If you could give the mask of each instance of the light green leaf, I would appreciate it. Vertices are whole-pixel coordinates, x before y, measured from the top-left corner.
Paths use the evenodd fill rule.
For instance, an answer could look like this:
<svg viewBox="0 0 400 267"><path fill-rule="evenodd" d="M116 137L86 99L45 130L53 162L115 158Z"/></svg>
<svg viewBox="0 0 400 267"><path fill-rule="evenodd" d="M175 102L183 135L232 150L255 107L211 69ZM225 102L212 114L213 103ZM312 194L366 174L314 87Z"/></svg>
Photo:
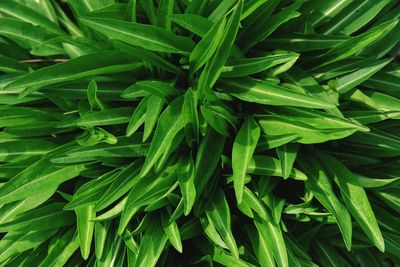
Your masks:
<svg viewBox="0 0 400 267"><path fill-rule="evenodd" d="M169 101L173 100L176 97L181 93L178 89L174 88L171 84L165 82L152 80L148 80L150 81L140 81L131 86L125 90L123 92L121 96L126 97L135 93L137 93L141 91L144 91Z"/></svg>
<svg viewBox="0 0 400 267"><path fill-rule="evenodd" d="M215 83L220 75L225 64L228 58L236 37L238 30L240 22L240 16L242 11L243 5L243 0L239 0L233 12L230 17L224 30L223 35L219 43L218 48L211 59L207 62L206 66L200 76L198 85L200 92L204 93L211 88L212 88Z"/></svg>
<svg viewBox="0 0 400 267"><path fill-rule="evenodd" d="M285 243L280 226L275 224L273 221L266 221L256 216L254 222L258 230L260 235L262 236L264 240L269 240L266 245L273 255L275 259L278 266L283 267L289 267L287 252Z"/></svg>
<svg viewBox="0 0 400 267"><path fill-rule="evenodd" d="M55 188L60 184L79 175L81 171L85 170L85 165L76 165L60 167L51 164L48 159L43 159L33 164L18 174L6 183L4 186L0 187L0 203L3 204L9 203L46 192L51 189Z"/></svg>
<svg viewBox="0 0 400 267"><path fill-rule="evenodd" d="M198 15L192 14L172 14L174 15L170 15L171 20L175 23L201 37L205 36L210 29L213 25L213 23L209 20L208 19Z"/></svg>
<svg viewBox="0 0 400 267"><path fill-rule="evenodd" d="M43 203L47 200L56 192L57 188L54 187L45 192L17 201L6 204L1 207L0 214L0 223L5 223L15 219L19 214L22 214L35 208Z"/></svg>
<svg viewBox="0 0 400 267"><path fill-rule="evenodd" d="M196 198L196 187L194 181L195 176L195 171L193 159L190 155L181 155L177 172L178 180L184 204L184 214L187 216L190 212L195 202Z"/></svg>
<svg viewBox="0 0 400 267"><path fill-rule="evenodd" d="M254 226L253 227L249 226L247 229L248 235L254 251L255 252L260 265L260 266L265 267L276 267L272 252L270 248L267 244L270 243L268 242L270 241L265 239L264 234L263 236L259 230L258 232Z"/></svg>
<svg viewBox="0 0 400 267"><path fill-rule="evenodd" d="M84 127L101 126L114 125L121 124L129 122L132 110L131 108L121 107L122 108L117 108L99 111L97 112L89 112L85 114L79 119L78 119L73 123L77 126ZM66 126L61 124L60 127L64 127ZM68 123L67 121L67 126L69 126Z"/></svg>
<svg viewBox="0 0 400 267"><path fill-rule="evenodd" d="M190 53L194 46L194 42L189 38L182 36L178 36L168 31L156 26L108 19L96 18L81 18L81 22L99 32L104 34L112 39L125 42L125 43L141 47L148 50L162 52L173 53L177 53L186 55Z"/></svg>
<svg viewBox="0 0 400 267"><path fill-rule="evenodd" d="M62 32L55 23L45 16L33 9L23 4L12 1L2 1L0 4L0 13L10 16L22 21L43 27L52 32L58 33L58 34L62 33Z"/></svg>
<svg viewBox="0 0 400 267"><path fill-rule="evenodd" d="M53 202L53 203L34 209L19 216L12 221L0 224L0 232L11 232L32 231L49 229L58 228L62 226L71 225L74 221L74 217L71 212L67 212L62 209L65 203L57 202Z"/></svg>
<svg viewBox="0 0 400 267"><path fill-rule="evenodd" d="M217 190L214 195L213 200L209 204L206 209L206 214L211 224L213 224L235 258L239 258L239 253L231 228L231 219L229 207L224 195L224 194L221 190Z"/></svg>
<svg viewBox="0 0 400 267"><path fill-rule="evenodd" d="M48 254L38 267L57 266L63 266L69 259L79 247L79 239L75 232L75 228L71 228L65 233L60 237L57 240L52 248L48 253Z"/></svg>
<svg viewBox="0 0 400 267"><path fill-rule="evenodd" d="M261 155L254 155L247 167L247 173L260 175L273 176L278 176L283 177L281 165L280 161L272 157ZM292 171L289 177L298 180L307 180L307 176L300 171L296 169L292 169Z"/></svg>
<svg viewBox="0 0 400 267"><path fill-rule="evenodd" d="M98 260L102 258L105 247L105 244L108 230L110 226L110 221L100 222L102 221L96 221L94 227L94 233L95 251L96 259L98 259Z"/></svg>
<svg viewBox="0 0 400 267"><path fill-rule="evenodd" d="M325 170L317 160L318 159L312 158L311 160L307 159L301 158L299 162L303 169L310 171L308 172L309 179L305 183L308 190L310 190L317 199L335 218L337 224L342 234L343 238L345 244L347 249L350 250L352 241L352 227L350 213L337 197L333 190L331 182L327 175Z"/></svg>
<svg viewBox="0 0 400 267"><path fill-rule="evenodd" d="M93 80L89 83L87 91L88 99L92 111L95 109L100 110L104 110L105 108L105 107L102 103L97 96L97 85L95 80Z"/></svg>
<svg viewBox="0 0 400 267"><path fill-rule="evenodd" d="M42 231L33 231L18 233L9 233L3 237L0 243L0 262L4 263L5 260L13 256L22 254L22 252L29 250L34 249L47 240L54 234L56 230L44 230Z"/></svg>
<svg viewBox="0 0 400 267"><path fill-rule="evenodd" d="M220 21L213 25L210 29L204 36L201 40L195 47L190 55L189 61L189 65L191 73L193 73L197 71L213 56L219 45L222 37L223 30L226 24L226 19L225 17Z"/></svg>
<svg viewBox="0 0 400 267"><path fill-rule="evenodd" d="M169 144L178 133L184 126L182 115L180 113L183 103L183 98L179 97L174 100L170 104L161 115L158 120L157 126L147 155L146 160L142 168L141 173L142 176L146 175L165 151Z"/></svg>
<svg viewBox="0 0 400 267"><path fill-rule="evenodd" d="M350 74L341 77L332 83L333 88L337 91L342 94L346 93L363 82L365 81L392 61L392 57L388 59L385 59L374 62Z"/></svg>
<svg viewBox="0 0 400 267"><path fill-rule="evenodd" d="M318 154L323 156L323 163L331 176L338 184L343 198L348 209L375 246L382 252L385 250L384 240L382 235L365 191L360 185L352 172L345 167L342 163L330 155L324 154Z"/></svg>
<svg viewBox="0 0 400 267"><path fill-rule="evenodd" d="M252 157L256 147L258 140L260 136L260 129L254 119L250 117L244 121L235 139L233 146L232 155L232 159L233 179L236 198L240 205L243 195L244 181L248 165Z"/></svg>
<svg viewBox="0 0 400 267"><path fill-rule="evenodd" d="M165 246L168 239L164 232L164 231L159 219L151 220L148 227L143 236L141 240L139 250L134 266L137 267L151 267L155 266Z"/></svg>
<svg viewBox="0 0 400 267"><path fill-rule="evenodd" d="M332 48L321 57L314 60L314 61L323 62L325 62L320 65L326 65L330 63L345 59L361 51L378 40L384 36L390 31L398 24L399 20L393 20L381 24L377 26L372 28L365 32L359 35L341 43L336 46Z"/></svg>
<svg viewBox="0 0 400 267"><path fill-rule="evenodd" d="M146 117L146 111L148 107L148 103L150 98L150 96L143 98L135 109L130 120L126 130L126 136L128 137L135 133L144 122Z"/></svg>
<svg viewBox="0 0 400 267"><path fill-rule="evenodd" d="M94 223L92 220L95 216L94 205L89 205L77 208L75 211L76 215L77 227L77 232L78 232L80 248L82 257L86 260L89 256L91 251L90 250L91 245L93 236L94 227Z"/></svg>
<svg viewBox="0 0 400 267"><path fill-rule="evenodd" d="M267 27L263 27L263 28L259 30L258 34L249 40L246 40L244 47L245 52L258 43L264 40L265 39L278 28L283 24L292 19L300 16L302 14L301 13L293 11L282 11L270 17L266 23Z"/></svg>
<svg viewBox="0 0 400 267"><path fill-rule="evenodd" d="M144 130L143 137L142 141L145 142L150 136L153 131L153 130L156 125L159 116L165 103L163 99L163 98L160 97L156 95L150 95L149 98L145 115L144 124Z"/></svg>
<svg viewBox="0 0 400 267"><path fill-rule="evenodd" d="M138 177L141 165L143 164L143 160L136 160L125 168L117 175L116 175L115 179L104 194L100 199L96 205L95 211L99 211L104 209L110 205L121 197L131 189L138 181L137 177Z"/></svg>
<svg viewBox="0 0 400 267"><path fill-rule="evenodd" d="M190 147L194 142L199 143L199 122L197 106L198 102L197 96L196 92L189 88L186 93L184 97L184 101L182 109L182 116L185 124L184 129L186 140Z"/></svg>
<svg viewBox="0 0 400 267"><path fill-rule="evenodd" d="M335 107L333 104L326 102L315 97L293 91L281 86L268 82L246 77L246 78L226 79L220 82L219 86L223 91L236 97L244 101L267 105L278 105L276 106L284 105L311 108L331 108Z"/></svg>
<svg viewBox="0 0 400 267"><path fill-rule="evenodd" d="M101 52L94 54L87 55L65 62L49 66L23 76L10 84L6 87L9 89L28 88L21 94L24 96L29 93L42 87L53 84L96 75L128 71L135 69L142 66L142 63L138 61L127 53L116 51L110 51L106 52ZM96 57L96 61L92 59Z"/></svg>
<svg viewBox="0 0 400 267"><path fill-rule="evenodd" d="M247 75L255 74L270 68L279 64L285 63L299 57L299 54L290 52L283 51L279 51L279 50L272 53L269 53L264 56L260 57L250 58L237 59L229 60L222 70L221 77L243 77Z"/></svg>
<svg viewBox="0 0 400 267"><path fill-rule="evenodd" d="M61 54L64 52L60 45L47 43L47 41L58 36L57 34L39 26L35 26L29 23L20 21L20 20L2 17L0 19L0 35L4 35L14 41L19 45L24 48L28 49L32 49L36 47L41 47L45 53L41 54L46 56L53 55ZM37 54L32 51L33 54Z"/></svg>
<svg viewBox="0 0 400 267"><path fill-rule="evenodd" d="M279 158L281 162L282 174L285 179L289 177L293 167L294 162L297 156L298 148L298 144L294 143L290 143L279 147L277 147L277 153Z"/></svg>
<svg viewBox="0 0 400 267"><path fill-rule="evenodd" d="M298 137L297 142L305 144L309 144L322 143L331 140L340 139L348 136L355 133L358 130L353 128L331 129L319 129L311 125L308 125L304 123L286 119L281 117L266 115L268 116L264 116L258 121L262 131L268 136L287 135L297 135Z"/></svg>
<svg viewBox="0 0 400 267"><path fill-rule="evenodd" d="M165 211L161 213L161 220L164 231L169 240L174 247L178 252L182 253L183 249L179 231L178 227L175 221L170 221L168 217L169 217L167 213Z"/></svg>

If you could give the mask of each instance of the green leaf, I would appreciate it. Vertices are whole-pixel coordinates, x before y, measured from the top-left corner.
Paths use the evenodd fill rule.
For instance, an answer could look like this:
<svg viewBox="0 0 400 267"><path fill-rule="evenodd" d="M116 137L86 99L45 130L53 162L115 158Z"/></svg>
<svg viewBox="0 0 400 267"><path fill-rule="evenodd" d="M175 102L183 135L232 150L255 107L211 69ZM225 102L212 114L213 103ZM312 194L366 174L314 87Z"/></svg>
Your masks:
<svg viewBox="0 0 400 267"><path fill-rule="evenodd" d="M246 51L258 43L264 40L265 39L278 28L283 24L292 19L297 17L301 15L301 13L293 11L282 11L272 16L268 20L266 24L269 27L265 27L260 30L256 36L255 34L254 38L249 39L251 40L246 40L246 44L244 46L244 50Z"/></svg>
<svg viewBox="0 0 400 267"><path fill-rule="evenodd" d="M100 260L102 257L104 252L106 239L107 236L107 232L110 226L110 221L101 222L99 221L94 223L94 235L95 247L95 251L96 259Z"/></svg>
<svg viewBox="0 0 400 267"><path fill-rule="evenodd" d="M266 115L268 116L264 116L258 121L262 131L268 136L287 135L296 135L299 137L296 141L300 143L307 144L312 144L325 142L331 140L340 139L348 136L356 132L358 130L353 128L331 129L319 129L311 125L306 124L301 122L297 122L294 120L290 120L274 116Z"/></svg>
<svg viewBox="0 0 400 267"><path fill-rule="evenodd" d="M144 162L141 160L136 160L125 168L116 176L114 181L108 188L106 192L105 192L97 203L95 209L97 212L104 209L110 205L117 200L134 187L138 180L137 178L139 174L140 168Z"/></svg>
<svg viewBox="0 0 400 267"><path fill-rule="evenodd" d="M215 105L209 104L201 106L200 109L205 121L219 133L224 136L229 137L232 128L236 130L237 120L223 104L223 103L220 104L216 103Z"/></svg>
<svg viewBox="0 0 400 267"><path fill-rule="evenodd" d="M279 158L281 162L282 174L285 179L289 177L293 167L294 162L297 156L298 150L298 144L294 143L290 143L279 147L277 147L277 153Z"/></svg>
<svg viewBox="0 0 400 267"><path fill-rule="evenodd" d="M141 142L142 134L138 134L127 138L125 137L119 137L116 144L101 143L91 146L74 148L68 151L64 154L59 155L52 158L50 162L57 163L66 163L83 162L92 161L97 159L112 158L121 158L142 157L147 154L149 145L146 143L142 144Z"/></svg>
<svg viewBox="0 0 400 267"><path fill-rule="evenodd" d="M278 48L296 52L305 52L321 50L332 48L349 39L349 37L340 35L322 35L314 34L292 33L283 33L275 36L272 36L260 44L264 48Z"/></svg>
<svg viewBox="0 0 400 267"><path fill-rule="evenodd" d="M9 203L2 206L0 213L0 223L5 223L15 219L19 214L22 214L35 208L43 203L47 200L55 193L57 188L55 187L50 189L46 192L43 192L40 194L25 198L25 199Z"/></svg>
<svg viewBox="0 0 400 267"><path fill-rule="evenodd" d="M296 92L272 83L247 77L247 78L226 79L220 82L219 86L223 91L236 97L244 101L267 105L285 105L309 108L332 108L334 105L314 97Z"/></svg>
<svg viewBox="0 0 400 267"><path fill-rule="evenodd" d="M179 160L179 164L177 172L178 180L184 204L184 213L186 217L189 214L195 202L196 198L196 187L194 181L195 175L195 171L193 159L190 155L186 155L182 154Z"/></svg>
<svg viewBox="0 0 400 267"><path fill-rule="evenodd" d="M146 111L148 107L148 103L150 98L150 96L143 98L135 109L130 120L125 133L127 137L129 137L136 132L139 128L144 122L146 117Z"/></svg>
<svg viewBox="0 0 400 267"><path fill-rule="evenodd" d="M212 26L208 32L204 36L201 40L195 47L190 55L189 61L189 65L191 73L198 71L214 54L218 47L222 37L223 30L226 24L226 20L225 16L222 20Z"/></svg>
<svg viewBox="0 0 400 267"><path fill-rule="evenodd" d="M156 25L164 28L169 31L171 31L171 18L169 17L173 12L174 4L174 0L161 0L158 7L157 12L156 21Z"/></svg>
<svg viewBox="0 0 400 267"><path fill-rule="evenodd" d="M350 213L342 203L337 197L333 190L331 182L327 175L325 170L321 165L315 158L309 159L301 158L299 162L301 166L309 171L308 175L309 179L305 183L308 190L310 190L317 199L335 218L337 224L342 234L343 238L345 244L347 249L350 250L352 241L352 227Z"/></svg>
<svg viewBox="0 0 400 267"><path fill-rule="evenodd" d="M79 238L75 234L75 229L71 228L65 233L60 237L57 240L52 248L48 253L48 254L39 266L41 267L52 266L63 266L69 259L79 247Z"/></svg>
<svg viewBox="0 0 400 267"><path fill-rule="evenodd" d="M86 260L89 256L91 251L90 250L91 245L93 236L94 227L94 223L92 220L95 216L94 205L89 205L87 206L78 208L75 210L76 214L77 228L79 239L80 248L82 257Z"/></svg>
<svg viewBox="0 0 400 267"><path fill-rule="evenodd" d="M122 94L122 96L130 94L134 92L140 91L142 90L149 93L164 99L168 101L169 102L179 95L180 95L180 91L172 86L171 84L165 82L159 81L139 81L132 86L125 90Z"/></svg>
<svg viewBox="0 0 400 267"><path fill-rule="evenodd" d="M318 241L314 243L313 248L316 252L321 263L322 263L327 266L334 267L338 267L345 266L344 262L342 261L341 261L339 253L335 249L333 246L329 245L329 243L324 240L320 242L318 242Z"/></svg>
<svg viewBox="0 0 400 267"><path fill-rule="evenodd" d="M162 212L161 215L161 220L164 231L169 240L174 247L178 252L182 253L183 249L179 231L178 227L175 221L170 221L166 212Z"/></svg>
<svg viewBox="0 0 400 267"><path fill-rule="evenodd" d="M9 38L25 49L33 49L36 47L41 47L44 52L42 53L36 53L32 51L33 54L45 56L61 54L64 52L60 45L47 43L47 41L54 38L58 36L57 34L39 26L35 26L29 23L20 21L20 20L2 17L0 20L1 27L0 28L0 34Z"/></svg>
<svg viewBox="0 0 400 267"><path fill-rule="evenodd" d="M273 255L278 266L283 267L289 267L287 252L285 243L280 226L275 224L274 222L269 221L267 222L256 216L254 222L260 234L264 240L268 240L273 241L266 244L266 245Z"/></svg>
<svg viewBox="0 0 400 267"><path fill-rule="evenodd" d="M206 34L210 29L213 25L213 23L209 20L208 19L198 15L192 14L173 14L169 16L173 22L201 37L205 36Z"/></svg>
<svg viewBox="0 0 400 267"><path fill-rule="evenodd" d="M236 198L239 204L241 203L243 194L244 182L245 177L248 165L252 157L256 147L260 134L260 128L252 117L246 119L240 129L235 139L233 146L232 155L232 159L233 179Z"/></svg>
<svg viewBox="0 0 400 267"><path fill-rule="evenodd" d="M131 46L119 41L114 41L113 39L112 43L120 50L124 52L128 53L134 57L148 64L159 67L162 69L172 73L182 74L182 70L177 66L173 64L157 54L139 47Z"/></svg>
<svg viewBox="0 0 400 267"><path fill-rule="evenodd" d="M44 159L37 162L25 169L7 182L4 186L0 187L0 203L3 204L10 203L14 201L41 194L55 188L60 184L77 176L85 169L85 165L76 165L61 167L56 166L50 163L48 159Z"/></svg>
<svg viewBox="0 0 400 267"><path fill-rule="evenodd" d="M97 112L89 112L85 114L79 119L74 122L75 125L81 127L103 126L110 125L115 125L127 123L129 121L132 110L131 108L121 107L122 108L117 108L99 111ZM65 126L61 124L62 127L66 127Z"/></svg>
<svg viewBox="0 0 400 267"><path fill-rule="evenodd" d="M63 211L63 207L66 203L54 202L53 203L34 209L19 216L14 220L4 223L0 224L0 232L12 232L31 231L51 229L72 224L74 221L74 217L72 213Z"/></svg>
<svg viewBox="0 0 400 267"><path fill-rule="evenodd" d="M62 33L57 24L52 21L48 18L36 10L29 7L21 3L18 3L14 1L2 1L0 4L0 13L13 17L22 21L26 22L43 27L52 32L58 33Z"/></svg>
<svg viewBox="0 0 400 267"><path fill-rule="evenodd" d="M53 84L96 75L128 71L140 67L142 64L128 54L117 51L109 51L107 52L100 52L95 54L87 55L65 62L46 67L31 73L25 75L8 85L7 88L9 89L28 88L21 94L24 96L29 93L42 87ZM92 60L94 56L97 60Z"/></svg>
<svg viewBox="0 0 400 267"><path fill-rule="evenodd" d="M248 226L250 227L247 228L248 235L254 251L260 264L260 266L265 267L274 267L276 266L274 260L272 252L270 248L267 244L268 244L268 240L265 239L264 235L262 235L260 231L258 231L253 227Z"/></svg>
<svg viewBox="0 0 400 267"><path fill-rule="evenodd" d="M336 46L332 48L321 57L315 59L319 62L323 61L324 63L320 65L326 65L330 63L345 59L361 51L378 40L384 36L390 31L398 24L399 20L393 20L381 24L377 26L372 28L366 32L359 35L341 43Z"/></svg>
<svg viewBox="0 0 400 267"><path fill-rule="evenodd" d="M161 115L158 120L157 126L147 155L146 160L142 168L141 173L142 176L146 175L165 151L168 145L178 133L184 126L183 119L180 113L182 106L183 102L183 98L179 97L174 100L170 104Z"/></svg>
<svg viewBox="0 0 400 267"><path fill-rule="evenodd" d="M247 173L260 175L273 176L278 176L283 177L281 165L280 161L272 157L261 155L254 155L253 157L247 166ZM300 171L296 169L292 169L289 177L298 180L307 180L307 176Z"/></svg>
<svg viewBox="0 0 400 267"><path fill-rule="evenodd" d="M207 207L205 212L211 224L213 224L235 258L239 258L239 252L233 235L231 229L231 219L229 207L223 192L217 189L212 200Z"/></svg>
<svg viewBox="0 0 400 267"><path fill-rule="evenodd" d="M12 74L13 73L17 74L22 73L22 74L27 72L28 68L27 66L14 59L10 57L0 55L0 71L3 72Z"/></svg>
<svg viewBox="0 0 400 267"><path fill-rule="evenodd" d="M335 90L342 94L346 93L363 82L365 81L392 61L390 57L389 59L384 59L379 61L375 61L372 63L350 74L341 77L332 83Z"/></svg>
<svg viewBox="0 0 400 267"><path fill-rule="evenodd" d="M103 110L106 108L98 98L97 95L97 85L95 80L93 80L89 83L87 91L88 96L88 100L91 107L92 112L94 109Z"/></svg>
<svg viewBox="0 0 400 267"><path fill-rule="evenodd" d="M165 246L168 239L164 232L163 228L159 220L151 220L141 240L139 250L134 266L139 267L150 267L155 266L160 257L161 254Z"/></svg>
<svg viewBox="0 0 400 267"><path fill-rule="evenodd" d="M44 155L57 147L54 143L46 141L38 140L15 140L17 141L6 142L2 143L0 149L0 161L11 162L16 160L19 161L24 158Z"/></svg>
<svg viewBox="0 0 400 267"><path fill-rule="evenodd" d="M220 75L225 64L229 56L231 50L234 43L235 38L237 34L240 22L240 16L242 11L243 5L243 1L239 0L225 27L225 28L217 49L214 54L211 58L207 63L199 79L199 88L200 92L205 92L208 88L212 88L215 83Z"/></svg>
<svg viewBox="0 0 400 267"><path fill-rule="evenodd" d="M244 186L243 195L243 203L260 216L260 218L261 218L266 221L270 220L270 217L264 205L260 200L249 188L245 187ZM251 217L254 218L254 216Z"/></svg>
<svg viewBox="0 0 400 267"><path fill-rule="evenodd" d="M132 188L128 195L128 198L121 217L118 232L122 233L131 218L137 211L140 207L146 206L165 197L168 193L175 189L177 185L177 181L176 173L178 164L176 163L165 168L160 174L156 174L150 173L146 176L139 176L139 179L136 183L134 188ZM148 179L154 176L159 179ZM137 191L136 188L141 188L140 192Z"/></svg>
<svg viewBox="0 0 400 267"><path fill-rule="evenodd" d="M156 26L108 19L96 18L81 18L80 21L86 25L112 39L125 42L125 43L141 47L148 50L160 52L175 53L186 55L188 55L194 46L194 42L190 39L186 37L176 35L168 31Z"/></svg>
<svg viewBox="0 0 400 267"><path fill-rule="evenodd" d="M194 142L199 143L199 120L197 108L198 101L196 92L189 88L186 93L184 97L184 102L182 108L182 116L185 124L184 129L186 139L190 147Z"/></svg>
<svg viewBox="0 0 400 267"><path fill-rule="evenodd" d="M320 2L315 5L312 3L307 3L312 7L310 14L305 14L307 22L311 24L311 25L315 27L320 25L324 23L333 17L334 17L349 5L353 0L326 0L328 1Z"/></svg>
<svg viewBox="0 0 400 267"><path fill-rule="evenodd" d="M293 107L266 107L265 109L279 117L283 118L297 122L306 124L321 130L350 129L356 129L362 132L368 132L370 129L354 121L349 120L343 117L342 115L330 114L320 111L301 108Z"/></svg>
<svg viewBox="0 0 400 267"><path fill-rule="evenodd" d="M261 133L260 138L255 151L258 152L267 150L275 148L284 145L293 141L297 139L298 135L297 134L277 135L271 135L267 136Z"/></svg>
<svg viewBox="0 0 400 267"><path fill-rule="evenodd" d="M22 252L34 249L47 240L55 233L55 230L44 230L42 231L33 231L18 233L9 233L3 237L0 243L0 262L4 263L3 262L13 256L22 254Z"/></svg>
<svg viewBox="0 0 400 267"><path fill-rule="evenodd" d="M374 18L385 6L389 4L390 0L385 0L378 3L370 0L368 0L361 3L356 1L355 1L349 5L349 6L323 26L321 29L321 33L326 34L333 34L338 33L346 35L350 35L361 28Z"/></svg>
<svg viewBox="0 0 400 267"><path fill-rule="evenodd" d="M266 54L265 56L252 58L234 59L227 62L223 68L221 75L221 77L243 77L247 75L251 75L263 71L279 64L285 63L294 59L298 58L299 54L279 50L272 53Z"/></svg>
<svg viewBox="0 0 400 267"><path fill-rule="evenodd" d="M200 144L196 155L195 166L195 177L194 181L196 186L196 198L198 199L204 191L214 171L217 167L221 157L225 143L225 138L221 135L211 128L209 128L206 134L203 138Z"/></svg>
<svg viewBox="0 0 400 267"><path fill-rule="evenodd" d="M384 241L373 211L369 203L366 193L354 176L352 172L345 167L340 161L329 155L323 153L323 163L332 177L338 184L346 205L350 212L373 243L382 253L385 249Z"/></svg>
<svg viewBox="0 0 400 267"><path fill-rule="evenodd" d="M150 136L153 131L153 130L156 125L159 116L165 103L164 100L156 95L150 95L145 115L144 124L143 142L145 142Z"/></svg>

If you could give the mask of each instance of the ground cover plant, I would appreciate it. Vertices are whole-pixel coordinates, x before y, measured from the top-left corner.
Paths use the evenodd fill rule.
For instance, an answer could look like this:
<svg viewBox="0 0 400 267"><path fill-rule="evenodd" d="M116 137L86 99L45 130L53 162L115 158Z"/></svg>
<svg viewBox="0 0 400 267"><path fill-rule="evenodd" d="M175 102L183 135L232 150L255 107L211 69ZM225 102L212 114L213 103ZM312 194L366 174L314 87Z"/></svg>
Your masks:
<svg viewBox="0 0 400 267"><path fill-rule="evenodd" d="M381 267L398 266L400 251L400 197L399 193L400 161L400 70L397 58L400 38L400 4L393 0L67 0L1 0L0 9L0 266L278 266L368 266Z"/></svg>

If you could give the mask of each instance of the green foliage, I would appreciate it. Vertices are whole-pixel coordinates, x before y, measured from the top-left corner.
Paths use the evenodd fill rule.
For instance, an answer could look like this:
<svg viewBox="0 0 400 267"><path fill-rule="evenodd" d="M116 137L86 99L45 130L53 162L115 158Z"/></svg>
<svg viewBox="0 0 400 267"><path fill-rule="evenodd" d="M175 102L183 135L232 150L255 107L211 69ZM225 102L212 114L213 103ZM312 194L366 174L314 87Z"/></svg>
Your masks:
<svg viewBox="0 0 400 267"><path fill-rule="evenodd" d="M197 266L259 266L263 267L362 266L387 267L400 265L400 137L400 67L398 59L400 44L400 4L393 0L5 0L0 0L0 266L102 266L106 267Z"/></svg>

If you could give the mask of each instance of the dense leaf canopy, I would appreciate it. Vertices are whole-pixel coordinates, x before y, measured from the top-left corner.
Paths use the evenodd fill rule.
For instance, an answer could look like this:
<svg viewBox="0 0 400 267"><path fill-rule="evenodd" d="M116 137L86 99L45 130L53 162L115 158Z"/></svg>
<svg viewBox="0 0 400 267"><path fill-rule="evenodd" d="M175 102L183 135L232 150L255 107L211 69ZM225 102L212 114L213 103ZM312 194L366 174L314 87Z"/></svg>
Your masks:
<svg viewBox="0 0 400 267"><path fill-rule="evenodd" d="M400 68L398 58L400 46L400 3L395 0L0 0L0 266L102 266L106 267L199 266L325 267L356 266L390 267L400 265Z"/></svg>

